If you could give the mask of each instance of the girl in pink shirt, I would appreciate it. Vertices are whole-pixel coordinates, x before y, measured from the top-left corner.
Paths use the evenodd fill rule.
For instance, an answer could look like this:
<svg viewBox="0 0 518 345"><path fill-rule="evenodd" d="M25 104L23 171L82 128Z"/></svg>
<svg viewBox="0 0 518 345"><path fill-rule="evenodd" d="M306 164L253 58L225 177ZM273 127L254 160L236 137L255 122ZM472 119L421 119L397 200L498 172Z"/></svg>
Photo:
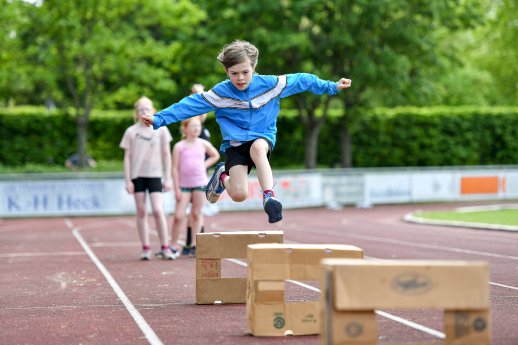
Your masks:
<svg viewBox="0 0 518 345"><path fill-rule="evenodd" d="M173 222L172 235L172 243L176 250L182 249L177 244L179 234L181 229L185 229L186 215L186 208L191 201L191 226L193 231L191 253L195 253L195 244L196 234L200 232L202 223L202 210L205 199L205 187L207 183L207 168L213 165L220 159L220 155L216 148L209 142L200 138L199 137L202 127L199 115L181 122L182 140L174 145L172 153L172 173L176 204Z"/></svg>

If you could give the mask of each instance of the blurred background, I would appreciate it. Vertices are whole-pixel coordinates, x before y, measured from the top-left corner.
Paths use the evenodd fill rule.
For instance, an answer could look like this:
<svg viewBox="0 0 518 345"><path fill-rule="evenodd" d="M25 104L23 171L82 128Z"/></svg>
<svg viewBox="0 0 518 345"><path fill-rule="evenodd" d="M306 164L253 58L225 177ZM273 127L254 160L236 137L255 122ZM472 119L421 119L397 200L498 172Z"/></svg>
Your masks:
<svg viewBox="0 0 518 345"><path fill-rule="evenodd" d="M79 170L122 172L123 151L118 145L125 129L133 123L133 104L142 94L150 97L159 111L189 94L192 83L203 83L207 90L226 76L216 57L224 44L240 38L253 43L261 50L257 72L262 74L313 73L328 81L346 77L353 80L353 87L335 97L319 97L306 93L283 100L278 126L278 143L271 163L275 169L286 169L511 165L518 161L518 2L510 0L445 0L431 1L409 0L306 0L218 1L158 0L149 2L130 0L35 1L0 0L0 173L69 171L63 162L77 152ZM215 147L220 143L219 128L210 114L206 124L211 131ZM175 141L179 139L178 125L170 125ZM97 166L89 167L88 156L96 160Z"/></svg>

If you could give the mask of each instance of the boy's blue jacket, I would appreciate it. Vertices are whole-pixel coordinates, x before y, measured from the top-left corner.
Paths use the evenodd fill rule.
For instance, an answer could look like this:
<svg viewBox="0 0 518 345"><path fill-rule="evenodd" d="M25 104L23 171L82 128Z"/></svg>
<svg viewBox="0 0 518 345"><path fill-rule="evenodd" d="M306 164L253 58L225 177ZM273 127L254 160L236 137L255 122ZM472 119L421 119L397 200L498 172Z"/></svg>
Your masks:
<svg viewBox="0 0 518 345"><path fill-rule="evenodd" d="M320 79L315 75L304 73L298 73L278 76L254 74L248 87L243 91L239 90L228 79L216 85L207 92L191 95L155 114L154 118L153 127L155 129L168 124L181 121L194 116L213 111L220 128L223 140L220 150L224 152L230 145L230 141L238 141L243 142L253 140L257 138L267 138L274 148L276 141L276 123L280 108L280 99L306 91L316 94L328 94L333 95L338 92L337 83Z"/></svg>

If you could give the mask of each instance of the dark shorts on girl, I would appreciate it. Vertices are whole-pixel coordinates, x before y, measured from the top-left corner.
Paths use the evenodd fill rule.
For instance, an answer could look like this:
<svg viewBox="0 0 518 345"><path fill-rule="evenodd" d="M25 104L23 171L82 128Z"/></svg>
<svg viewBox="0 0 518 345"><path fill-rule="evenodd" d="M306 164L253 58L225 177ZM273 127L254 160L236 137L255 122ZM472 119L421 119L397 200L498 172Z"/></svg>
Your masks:
<svg viewBox="0 0 518 345"><path fill-rule="evenodd" d="M265 140L268 144L269 150L268 148L267 158L269 161L272 149L272 145L270 141L265 138L258 138L251 141L245 142L238 146L232 146L226 149L225 154L226 157L225 162L225 172L228 173L231 167L238 165L243 165L248 166L248 174L251 170L255 165L250 155L250 149L253 143L257 140Z"/></svg>
<svg viewBox="0 0 518 345"><path fill-rule="evenodd" d="M137 177L136 179L132 179L132 180L134 187L134 192L145 192L146 190L150 193L157 192L162 192L162 185L161 178L159 177L155 177L151 178L147 177Z"/></svg>
<svg viewBox="0 0 518 345"><path fill-rule="evenodd" d="M205 192L205 186L200 186L198 187L181 187L181 192L189 192L200 191Z"/></svg>

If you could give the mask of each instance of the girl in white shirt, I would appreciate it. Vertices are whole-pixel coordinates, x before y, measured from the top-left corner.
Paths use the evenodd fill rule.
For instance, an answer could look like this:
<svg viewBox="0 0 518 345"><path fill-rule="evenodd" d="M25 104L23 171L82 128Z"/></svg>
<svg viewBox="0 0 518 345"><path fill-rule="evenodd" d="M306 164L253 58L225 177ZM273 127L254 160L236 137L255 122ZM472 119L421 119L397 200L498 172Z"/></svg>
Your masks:
<svg viewBox="0 0 518 345"><path fill-rule="evenodd" d="M124 161L124 167L125 183L127 192L134 195L137 214L137 225L142 246L141 260L150 260L151 254L146 199L148 193L161 245L161 249L156 255L164 259L173 260L177 256L169 249L169 243L166 218L163 208L163 200L162 191L167 191L171 189L171 167L170 144L172 137L166 126L155 131L144 124L142 120L143 116L152 114L156 111L151 100L146 97L141 97L135 104L135 117L136 123L128 128L124 134L120 146L125 150Z"/></svg>

